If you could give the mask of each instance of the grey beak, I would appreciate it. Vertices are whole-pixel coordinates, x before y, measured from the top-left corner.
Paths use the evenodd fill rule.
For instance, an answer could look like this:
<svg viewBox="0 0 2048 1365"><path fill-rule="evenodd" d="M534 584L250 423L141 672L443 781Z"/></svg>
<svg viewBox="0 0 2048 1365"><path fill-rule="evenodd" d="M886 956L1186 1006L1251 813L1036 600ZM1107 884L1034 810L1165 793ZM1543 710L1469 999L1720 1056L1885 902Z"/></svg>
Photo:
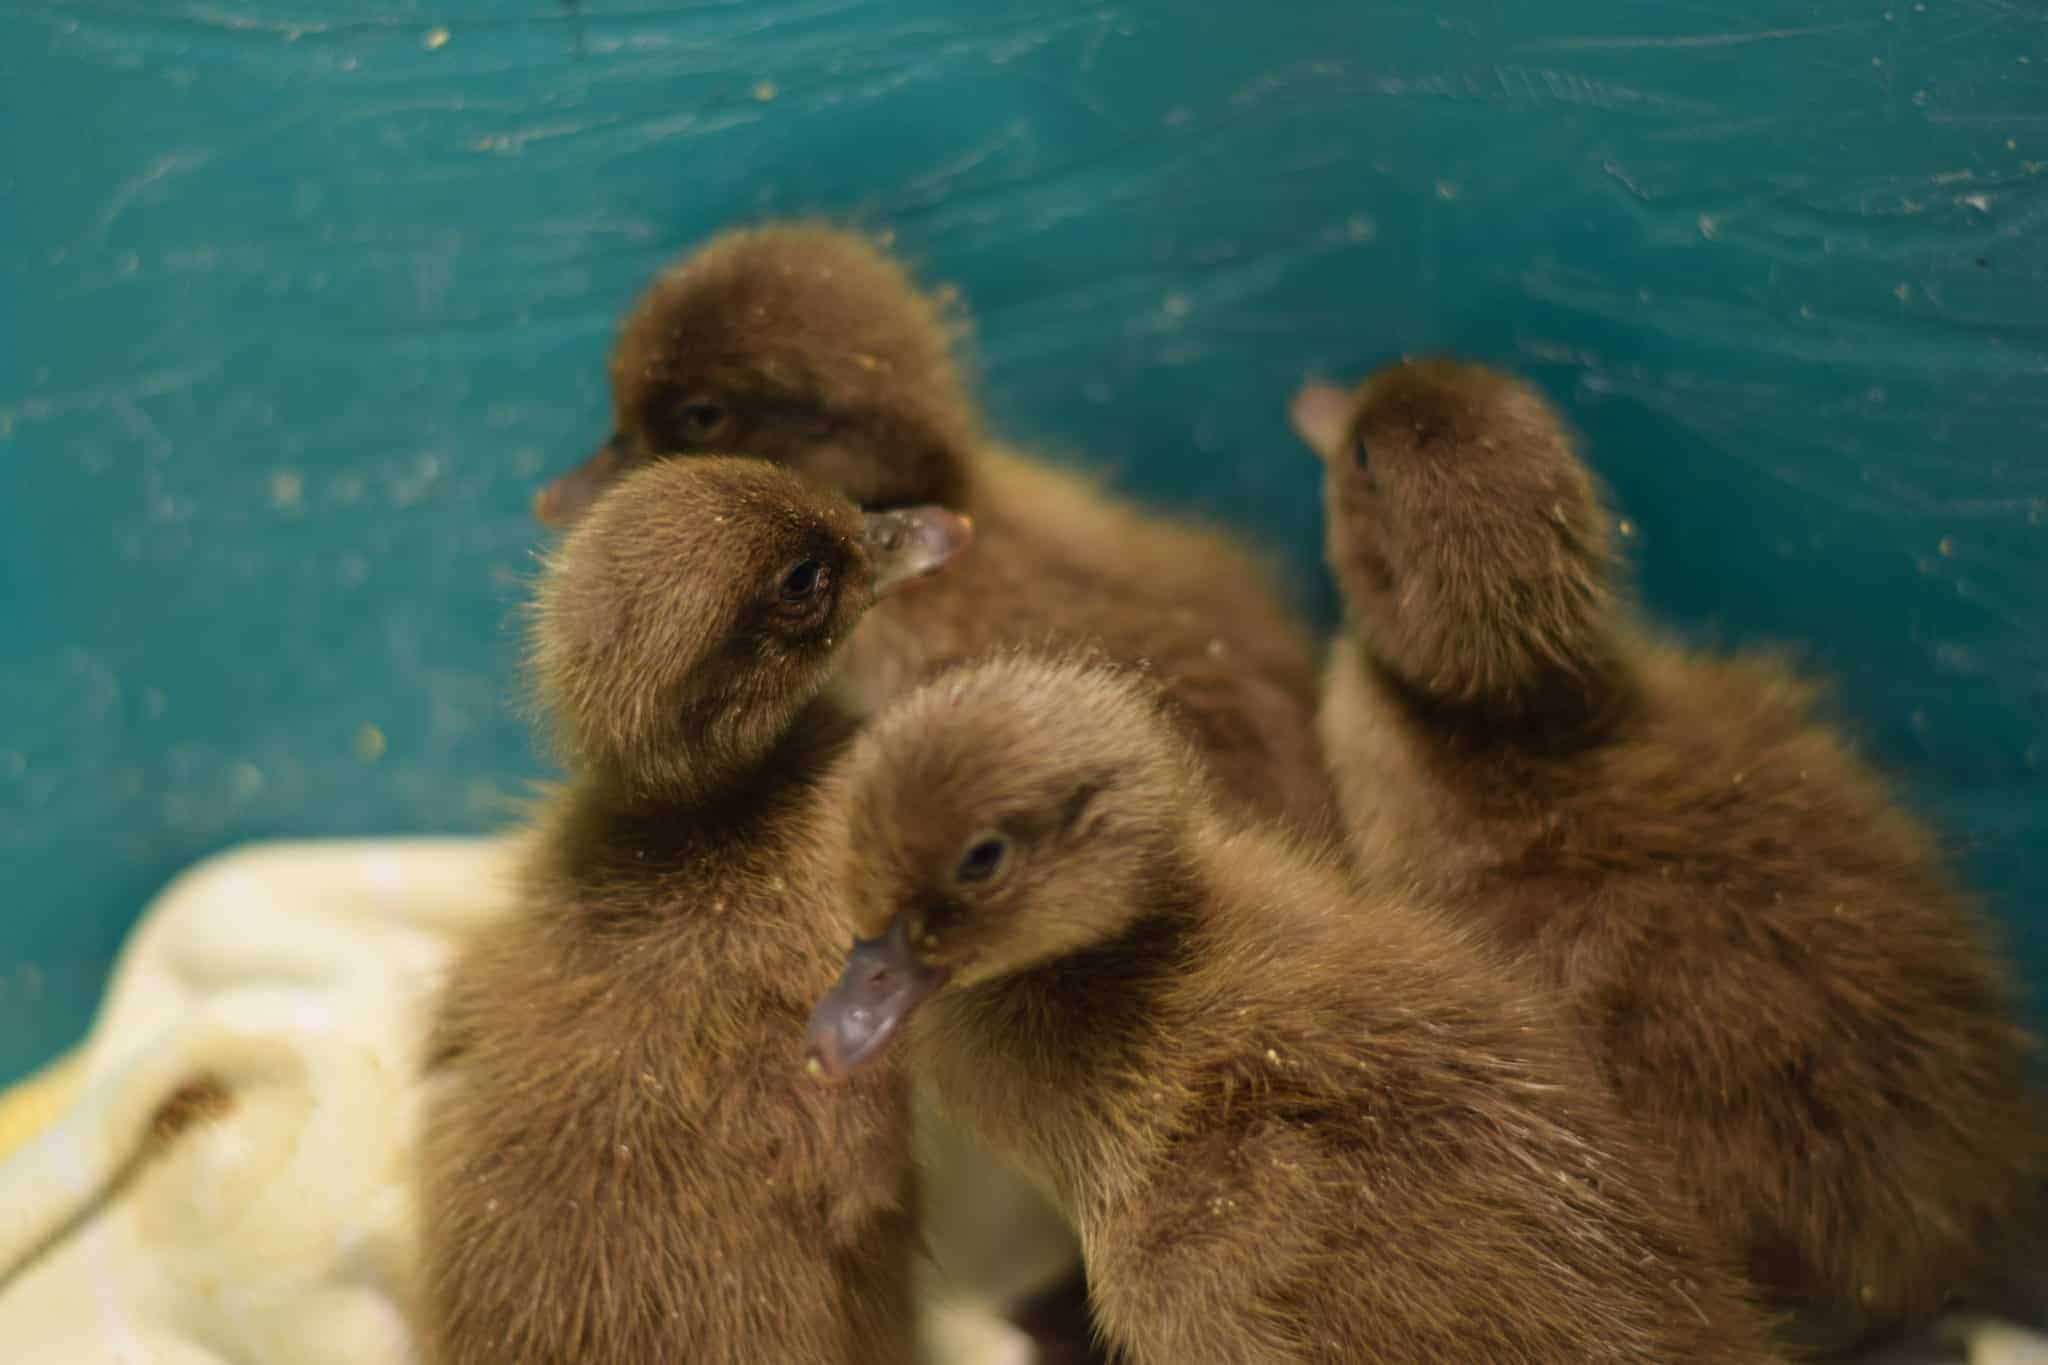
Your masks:
<svg viewBox="0 0 2048 1365"><path fill-rule="evenodd" d="M864 514L862 542L875 571L874 590L879 597L906 583L938 571L971 543L974 534L970 518L938 506L916 506Z"/></svg>
<svg viewBox="0 0 2048 1365"><path fill-rule="evenodd" d="M608 487L625 471L625 455L621 437L616 433L581 464L557 477L537 492L532 503L533 516L546 527L559 528L573 522Z"/></svg>
<svg viewBox="0 0 2048 1365"><path fill-rule="evenodd" d="M1352 397L1347 391L1328 384L1307 383L1298 390L1289 404L1289 417L1296 434L1326 463L1344 447L1352 414Z"/></svg>
<svg viewBox="0 0 2048 1365"><path fill-rule="evenodd" d="M873 939L856 941L840 979L815 1008L809 1023L807 1037L807 1070L822 1080L840 1081L876 1058L917 1006L946 981L947 971L919 961L908 942L907 916L898 916L887 932Z"/></svg>

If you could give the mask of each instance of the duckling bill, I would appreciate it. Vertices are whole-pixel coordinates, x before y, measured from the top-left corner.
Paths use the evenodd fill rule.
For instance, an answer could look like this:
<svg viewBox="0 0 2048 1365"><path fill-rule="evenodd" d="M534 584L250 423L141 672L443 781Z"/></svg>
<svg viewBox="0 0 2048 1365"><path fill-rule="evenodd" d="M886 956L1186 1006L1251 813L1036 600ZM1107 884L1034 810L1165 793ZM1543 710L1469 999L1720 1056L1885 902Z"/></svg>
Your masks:
<svg viewBox="0 0 2048 1365"><path fill-rule="evenodd" d="M877 1057L912 1011L946 982L947 970L920 960L910 942L908 920L900 917L879 937L856 941L838 982L813 1011L808 1032L808 1069L823 1080L842 1080Z"/></svg>
<svg viewBox="0 0 2048 1365"><path fill-rule="evenodd" d="M613 433L585 461L553 479L535 493L532 504L533 517L544 525L559 528L567 525L583 512L608 488L628 471L629 454L622 436Z"/></svg>

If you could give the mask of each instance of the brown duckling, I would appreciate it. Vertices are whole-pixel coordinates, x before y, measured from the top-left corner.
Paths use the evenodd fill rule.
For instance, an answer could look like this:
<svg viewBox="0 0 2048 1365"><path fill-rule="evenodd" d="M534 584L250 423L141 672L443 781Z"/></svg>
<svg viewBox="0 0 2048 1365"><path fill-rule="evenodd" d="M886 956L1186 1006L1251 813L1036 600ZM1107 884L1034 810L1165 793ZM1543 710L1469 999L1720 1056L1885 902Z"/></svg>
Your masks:
<svg viewBox="0 0 2048 1365"><path fill-rule="evenodd" d="M828 1081L861 1074L915 1010L912 1042L944 1101L996 1151L1039 1179L1081 1229L1099 1330L1136 1365L1260 1365L1265 1362L1488 1362L1757 1361L1769 1356L1733 1273L1699 1256L1697 1215L1650 1180L1646 1153L1550 1010L1474 951L1464 931L1391 898L1364 902L1333 858L1265 824L1235 821L1214 810L1199 758L1162 719L1135 676L1088 664L1009 657L966 667L903 698L872 721L845 758L844 894L861 940L810 1024L812 1070Z"/></svg>
<svg viewBox="0 0 2048 1365"><path fill-rule="evenodd" d="M1651 635L1629 607L1601 490L1552 407L1530 387L1476 365L1441 359L1395 365L1351 393L1312 384L1294 399L1294 423L1325 463L1329 564L1346 600L1353 638L1339 642L1329 667L1321 726L1356 854L1368 876L1443 898L1559 993L1625 1110L1648 1121L1678 1153L1683 1185L1813 1346L1837 1348L1936 1309L1982 1265L1989 1230L2019 1201L2039 1163L2038 1113L2024 1095L2029 1042L1985 922L1959 891L1930 836L1818 713L1818 690L1774 657L1702 657Z"/></svg>
<svg viewBox="0 0 2048 1365"><path fill-rule="evenodd" d="M762 461L701 460L650 467L598 503L546 566L533 615L531 656L539 700L573 776L536 830L520 912L483 932L457 965L438 1007L422 1146L429 1355L443 1365L689 1361L902 1364L912 1352L911 1278L917 1234L906 1083L886 1069L841 1101L803 1079L803 1019L833 977L846 937L819 829L830 799L820 781L851 723L827 687L835 652L873 599L947 561L969 537L965 522L940 508L867 514Z"/></svg>
<svg viewBox="0 0 2048 1365"><path fill-rule="evenodd" d="M1223 534L1141 510L1092 481L1005 449L987 437L950 348L958 325L942 302L920 291L902 265L864 237L825 225L781 224L724 234L659 276L624 321L611 364L615 433L594 457L545 488L535 502L541 520L562 525L618 473L658 458L717 450L777 461L871 509L929 502L972 514L982 549L928 589L877 609L860 630L841 668L867 704L875 705L954 662L1006 646L1081 645L1125 662L1144 661L1164 681L1164 697L1217 773L1226 800L1252 814L1335 831L1328 779L1314 736L1317 662L1307 633L1279 597L1264 566Z"/></svg>

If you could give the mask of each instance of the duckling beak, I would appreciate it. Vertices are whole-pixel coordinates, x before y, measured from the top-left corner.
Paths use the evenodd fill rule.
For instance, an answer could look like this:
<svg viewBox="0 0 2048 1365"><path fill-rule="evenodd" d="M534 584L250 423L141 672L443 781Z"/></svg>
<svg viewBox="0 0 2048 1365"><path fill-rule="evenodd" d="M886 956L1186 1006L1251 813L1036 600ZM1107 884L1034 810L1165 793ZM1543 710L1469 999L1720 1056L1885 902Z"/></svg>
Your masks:
<svg viewBox="0 0 2048 1365"><path fill-rule="evenodd" d="M875 571L874 592L879 597L898 587L939 570L970 544L974 533L969 517L929 504L864 514L862 542Z"/></svg>
<svg viewBox="0 0 2048 1365"><path fill-rule="evenodd" d="M855 943L839 981L816 1006L808 1025L806 1070L820 1080L839 1082L877 1057L913 1010L947 980L947 970L920 962L908 941L907 916L899 916L884 935Z"/></svg>
<svg viewBox="0 0 2048 1365"><path fill-rule="evenodd" d="M1352 402L1350 394L1336 386L1319 383L1302 385L1289 404L1289 419L1296 433L1322 461L1327 462L1344 447L1351 418Z"/></svg>
<svg viewBox="0 0 2048 1365"><path fill-rule="evenodd" d="M615 433L607 442L577 467L557 477L537 492L532 503L533 516L546 527L559 528L575 520L623 472L625 460L621 437Z"/></svg>

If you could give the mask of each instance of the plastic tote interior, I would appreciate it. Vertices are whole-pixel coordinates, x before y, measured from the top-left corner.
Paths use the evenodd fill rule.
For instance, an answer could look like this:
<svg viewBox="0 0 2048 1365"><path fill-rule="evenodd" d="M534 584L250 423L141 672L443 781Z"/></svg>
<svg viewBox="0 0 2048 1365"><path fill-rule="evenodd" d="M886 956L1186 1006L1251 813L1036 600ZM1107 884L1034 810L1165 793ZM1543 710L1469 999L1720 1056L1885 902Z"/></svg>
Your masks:
<svg viewBox="0 0 2048 1365"><path fill-rule="evenodd" d="M1327 622L1314 463L1287 432L1284 399L1307 372L1347 378L1400 353L1447 347L1525 372L1566 405L1626 514L1647 600L1658 618L1700 640L1789 643L1835 680L1855 731L1952 838L2040 982L2048 967L2048 258L2048 26L2031 3L1845 3L1261 4L1183 0L688 4L537 0L136 0L115 4L0 2L0 688L0 1080L14 1078L82 1034L128 923L169 877L205 853L252 837L496 829L545 766L516 711L514 614L541 538L527 504L541 477L583 456L607 424L603 359L616 316L662 261L725 224L818 212L892 232L925 277L965 291L983 393L1008 434L1103 465L1129 491L1222 516L1274 548Z"/></svg>

